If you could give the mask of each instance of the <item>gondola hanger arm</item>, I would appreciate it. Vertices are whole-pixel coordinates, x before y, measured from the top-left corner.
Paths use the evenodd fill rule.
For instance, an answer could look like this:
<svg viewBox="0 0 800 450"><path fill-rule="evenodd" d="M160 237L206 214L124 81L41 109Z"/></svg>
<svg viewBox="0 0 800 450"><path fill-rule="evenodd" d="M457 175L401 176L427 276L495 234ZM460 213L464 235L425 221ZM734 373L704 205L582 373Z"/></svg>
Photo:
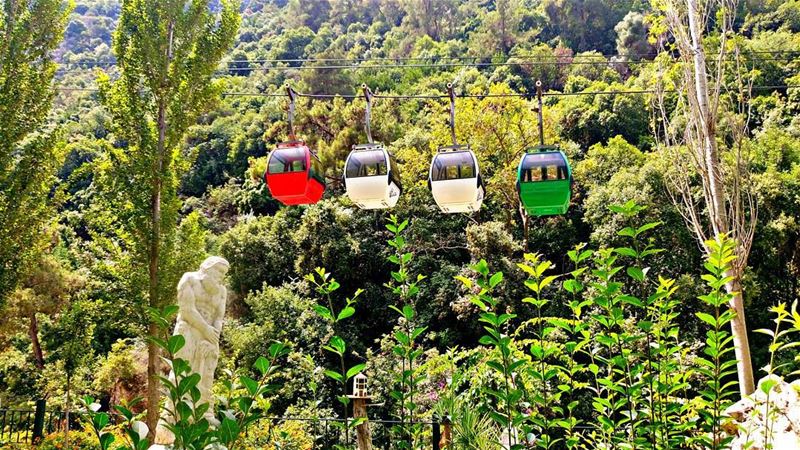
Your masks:
<svg viewBox="0 0 800 450"><path fill-rule="evenodd" d="M286 92L289 99L288 114L289 138L290 141L295 141L296 137L294 131L295 104L296 94L290 85L287 82L285 85Z"/></svg>
<svg viewBox="0 0 800 450"><path fill-rule="evenodd" d="M372 91L370 89L366 84L362 84L362 87L366 103L365 116L365 129L369 144L373 144L374 142L371 131L371 106L373 95Z"/></svg>
<svg viewBox="0 0 800 450"><path fill-rule="evenodd" d="M448 83L447 85L448 93L450 101L450 127L453 147L457 147L458 145L456 137L455 126L455 96L453 83Z"/></svg>

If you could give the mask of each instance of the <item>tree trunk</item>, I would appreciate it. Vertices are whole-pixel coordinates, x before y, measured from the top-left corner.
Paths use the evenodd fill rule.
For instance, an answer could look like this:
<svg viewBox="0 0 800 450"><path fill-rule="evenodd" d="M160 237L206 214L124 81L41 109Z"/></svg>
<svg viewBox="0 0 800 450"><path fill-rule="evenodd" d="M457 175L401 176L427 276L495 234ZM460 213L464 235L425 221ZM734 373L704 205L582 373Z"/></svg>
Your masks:
<svg viewBox="0 0 800 450"><path fill-rule="evenodd" d="M42 348L38 336L38 322L35 312L31 312L29 316L29 321L28 334L31 341L33 357L35 365L40 372L44 369L44 361Z"/></svg>
<svg viewBox="0 0 800 450"><path fill-rule="evenodd" d="M146 422L149 429L148 434L148 438L152 443L155 438L155 434L159 418L160 392L160 382L158 375L160 369L159 358L159 349L153 342L148 342L148 358L147 373L148 377L147 394L147 413ZM154 324L149 324L148 333L151 337L158 333L158 329Z"/></svg>
<svg viewBox="0 0 800 450"><path fill-rule="evenodd" d="M708 83L708 76L702 39L703 33L699 17L700 13L696 0L686 0L690 34L692 42L695 92L698 110L694 114L703 147L703 159L707 176L709 198L707 204L709 219L715 235L726 234L730 231L725 194L720 169L720 161L716 138L716 115L711 111ZM739 270L732 274L734 280L726 286L728 293L734 294L730 305L736 311L736 316L731 323L733 340L737 359L737 368L740 392L743 397L753 392L754 386L752 363L750 356L741 285L741 274ZM740 259L747 256L736 254Z"/></svg>
<svg viewBox="0 0 800 450"><path fill-rule="evenodd" d="M711 112L708 83L708 76L699 18L699 12L696 0L687 0L690 33L692 41L695 89L698 110L695 115L695 120L699 120L697 125L701 130L704 160L708 174L709 191L712 197L709 203L711 224L715 234L727 233L729 229L722 179L719 167L720 163L716 137L716 130L715 115Z"/></svg>
<svg viewBox="0 0 800 450"><path fill-rule="evenodd" d="M737 359L737 370L739 377L739 384L740 394L743 398L753 393L755 389L755 385L748 339L746 322L741 283L741 278L742 274L735 271L727 275L733 277L732 281L725 286L728 293L733 295L729 306L735 311L736 315L731 322L732 335L735 348L735 355Z"/></svg>
<svg viewBox="0 0 800 450"><path fill-rule="evenodd" d="M157 158L155 170L157 174L154 178L152 189L152 201L151 233L149 265L149 303L152 308L161 308L159 293L159 267L161 239L161 198L163 185L162 178L164 160L166 133L166 105L160 103L158 110L157 125L158 129ZM148 342L148 387L147 392L148 408L146 421L149 431L148 437L152 441L154 440L159 418L160 390L160 381L158 377L160 370L160 350L153 342ZM148 326L148 334L155 337L159 332L158 327L152 323Z"/></svg>
<svg viewBox="0 0 800 450"><path fill-rule="evenodd" d="M70 424L70 417L71 407L70 403L71 401L70 397L71 383L71 376L68 372L67 376L66 391L66 400L65 415L66 419L65 428L65 450L70 448L69 440Z"/></svg>
<svg viewBox="0 0 800 450"><path fill-rule="evenodd" d="M160 247L161 196L160 169L158 179L155 183L152 199L152 231L149 262L149 307L160 308L159 293L159 284L158 271ZM148 438L154 439L159 416L160 390L160 381L158 377L160 369L160 354L158 346L152 342L148 342L148 361L147 372L148 376L147 399L147 424L149 428ZM159 329L153 322L148 325L148 336L155 337L159 333Z"/></svg>
<svg viewBox="0 0 800 450"><path fill-rule="evenodd" d="M151 307L158 308L162 307L159 292L159 269L161 238L161 215L164 167L167 148L166 136L167 124L167 106L163 96L157 99L158 109L156 121L158 136L156 151L156 163L153 169L155 171L151 194L152 198L152 232L150 244L149 273L150 283L149 298ZM147 395L148 401L147 424L149 428L148 437L152 443L155 439L158 421L160 416L160 381L158 377L160 370L160 349L152 343L148 343L148 390ZM168 25L168 39L165 51L165 66L163 70L162 89L168 90L167 75L173 56L173 46L175 21L171 19ZM149 335L154 336L159 332L158 326L151 323L148 328Z"/></svg>

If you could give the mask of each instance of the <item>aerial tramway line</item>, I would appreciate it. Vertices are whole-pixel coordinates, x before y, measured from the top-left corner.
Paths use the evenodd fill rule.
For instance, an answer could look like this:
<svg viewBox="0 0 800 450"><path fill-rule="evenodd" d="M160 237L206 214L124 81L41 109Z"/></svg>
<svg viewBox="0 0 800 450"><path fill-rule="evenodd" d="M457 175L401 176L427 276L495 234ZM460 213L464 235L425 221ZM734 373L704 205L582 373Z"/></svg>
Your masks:
<svg viewBox="0 0 800 450"><path fill-rule="evenodd" d="M473 213L481 208L486 192L477 156L470 146L458 143L455 131L456 98L452 84L447 84L450 109L449 123L453 145L440 147L432 159L428 174L428 187L437 206L443 213ZM565 214L569 206L572 190L572 171L566 155L556 147L544 146L542 119L541 82L537 82L539 105L539 123L540 145L523 152L518 166L516 188L520 202L527 215L534 217ZM361 85L366 103L365 124L367 143L354 145L345 162L343 178L346 195L361 209L384 209L394 207L403 191L396 160L383 144L374 142L371 131L371 110L374 93L365 85ZM297 139L294 132L295 99L298 94L287 84L289 141L278 144L269 154L264 179L273 198L286 205L298 205L315 204L322 198L327 184L318 169L318 159L314 151L303 141Z"/></svg>

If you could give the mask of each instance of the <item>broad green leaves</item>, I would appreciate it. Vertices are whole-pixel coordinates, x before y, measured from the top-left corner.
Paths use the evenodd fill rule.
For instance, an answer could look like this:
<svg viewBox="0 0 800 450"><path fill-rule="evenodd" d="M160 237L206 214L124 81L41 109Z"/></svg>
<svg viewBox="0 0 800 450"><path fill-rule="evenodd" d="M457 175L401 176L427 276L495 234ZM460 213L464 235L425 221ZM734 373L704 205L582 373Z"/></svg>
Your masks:
<svg viewBox="0 0 800 450"><path fill-rule="evenodd" d="M325 269L317 267L314 271L304 277L321 297L327 306L319 304L313 305L314 311L336 331L340 322L353 317L356 312L355 305L359 296L363 293L363 289L357 289L352 297L347 297L343 306L338 310L334 296L341 286ZM365 369L366 364L358 364L347 369L346 365L347 353L347 344L343 338L335 334L329 338L327 343L321 345L322 349L335 356L339 363L339 367L324 369L323 374L340 385L340 394L336 396L336 400L343 405L343 413L342 417L346 421L341 425L347 430L350 426L347 410L350 400L347 396L347 381Z"/></svg>
<svg viewBox="0 0 800 450"><path fill-rule="evenodd" d="M397 298L399 304L388 307L398 314L399 324L395 326L393 336L396 343L392 349L392 353L402 359L402 368L395 376L395 383L400 386L391 390L390 395L398 404L397 417L404 423L407 417L413 420L417 407L415 395L418 386L424 378L417 375L415 364L424 349L416 343L428 327L418 326L418 321L415 300L419 292L419 283L426 278L422 275L412 276L409 271L409 265L413 259L413 252L407 251L408 243L405 238L405 231L409 224L407 219L400 221L397 216L392 215L385 227L392 233L392 238L386 242L395 252L387 257L388 261L396 265L398 269L390 271L391 279L386 285ZM421 431L419 424L407 426L395 426L391 429L395 434L398 448L413 449Z"/></svg>

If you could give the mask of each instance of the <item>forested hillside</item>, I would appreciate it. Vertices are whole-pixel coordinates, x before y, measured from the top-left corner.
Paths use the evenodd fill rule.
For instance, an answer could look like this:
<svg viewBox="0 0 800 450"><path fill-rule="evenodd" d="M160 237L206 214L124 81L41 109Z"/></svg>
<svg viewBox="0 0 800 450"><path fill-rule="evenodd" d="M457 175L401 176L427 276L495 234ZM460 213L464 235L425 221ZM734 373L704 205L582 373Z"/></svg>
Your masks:
<svg viewBox="0 0 800 450"><path fill-rule="evenodd" d="M658 284L658 277L675 279L675 310L690 354L705 340L704 324L695 314L709 309L698 297L706 289L703 248L685 217L675 183L689 169L677 162L666 128L683 126L664 119L682 108L681 71L663 13L645 0L242 0L238 38L213 75L213 85L222 95L189 129L173 171L179 178L173 247L163 263L171 296L181 272L195 269L207 254L221 255L230 262L229 295L220 370L249 367L277 340L292 343L281 391L270 398L272 415L309 416L322 407L330 415L340 407L330 397L337 388L320 369L333 361L321 346L334 327L314 311L320 294L306 276L319 266L331 273L341 287L329 295L337 306L359 289L355 315L335 328L348 345L348 363L364 362L378 399L387 404L369 413L385 417L392 415L392 374L400 363L392 350L398 322L393 277L390 214L410 221L403 233L406 251L414 255L403 270L426 277L418 282L415 323L427 327L418 344L426 350L417 362L429 376L420 386L419 410L430 417L451 363L483 360L478 341L485 332L479 307L453 277L474 277L470 267L482 259L505 279L494 295L507 311L516 314L514 328L533 316L566 317L571 313L569 291L552 289L542 310L526 299L528 273L517 266L526 252L553 262L553 274L575 270L570 249L628 247L622 228L660 222L641 244L666 251L651 254L642 266ZM56 210L41 251L6 302L0 323L0 404L20 406L46 394L50 408L64 407L65 370L71 371L71 388L112 402L144 392L144 336L147 331L147 273L134 250L139 244L123 223L136 205L106 193L127 162L113 150L126 145L101 98L100 73L116 79L120 73L111 40L122 8L115 0L77 0L56 58L56 94L50 119L63 143L63 161L49 199ZM748 170L741 187L755 200L747 218L755 220L755 232L742 284L754 369L769 364L769 337L751 331L772 326L771 306L796 300L800 289L800 1L750 0L739 2L725 70L719 126L723 172L737 174L743 160ZM559 146L570 159L574 176L572 203L564 216L528 218L520 208L515 186L521 152L540 143L535 82L542 81L544 143ZM271 197L263 179L268 151L288 137L286 83L297 92L295 133L317 152L328 187L322 201L311 206L285 207ZM344 194L343 165L353 145L366 142L364 84L373 91L371 134L397 157L403 190L398 206L390 210L360 210ZM487 194L481 210L472 214L443 214L428 189L428 169L438 147L450 145L448 82L456 89L455 134L476 152ZM631 216L609 208L632 201L646 208ZM784 373L793 372L800 363L791 355L780 355ZM702 186L694 175L688 197L701 198ZM706 38L713 57L720 39L710 30ZM84 352L76 361L75 341Z"/></svg>

